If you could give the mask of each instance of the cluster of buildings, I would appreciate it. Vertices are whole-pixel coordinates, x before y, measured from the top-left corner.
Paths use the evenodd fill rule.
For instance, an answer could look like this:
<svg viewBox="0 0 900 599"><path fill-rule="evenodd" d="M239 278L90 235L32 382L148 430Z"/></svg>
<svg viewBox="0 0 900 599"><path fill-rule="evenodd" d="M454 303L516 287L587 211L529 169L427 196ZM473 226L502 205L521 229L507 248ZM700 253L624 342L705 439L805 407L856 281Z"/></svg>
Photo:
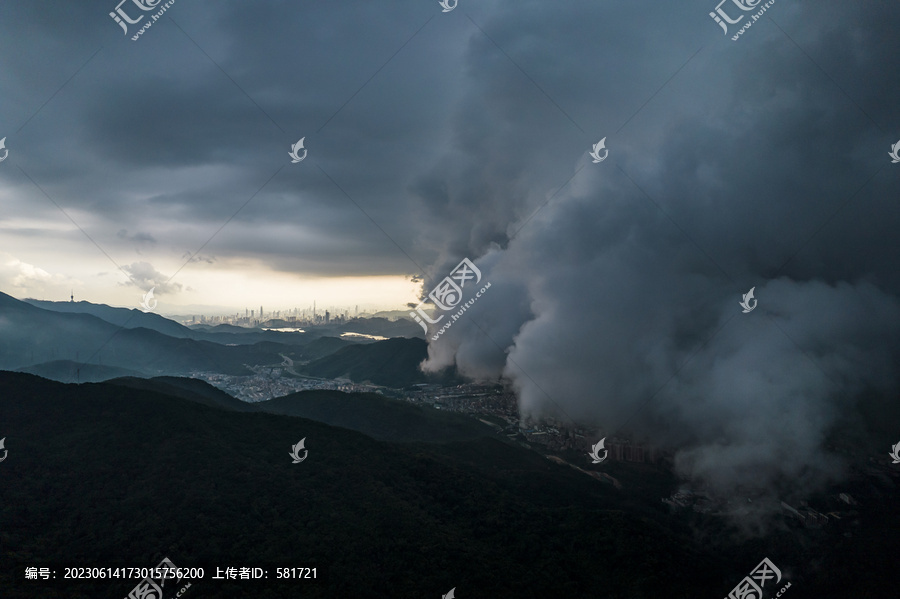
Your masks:
<svg viewBox="0 0 900 599"><path fill-rule="evenodd" d="M700 513L709 513L714 509L715 505L711 497L707 494L703 492L694 492L686 488L682 488L668 498L663 498L662 502L676 509L685 509L690 508L694 511Z"/></svg>
<svg viewBox="0 0 900 599"><path fill-rule="evenodd" d="M807 528L819 528L845 520L851 520L858 513L852 508L858 504L848 493L841 493L828 497L825 501L830 511L824 512L811 507L806 501L800 501L796 507L784 501L775 502L765 499L759 499L770 509L780 510L784 517ZM703 491L693 491L686 487L682 487L668 498L662 498L662 502L668 505L675 511L688 510L703 514L719 514L724 512L747 513L749 504L743 507L735 504L735 499L716 498Z"/></svg>
<svg viewBox="0 0 900 599"><path fill-rule="evenodd" d="M782 500L780 504L784 514L788 516L796 519L806 527L815 528L826 525L829 521L829 516L821 513L812 508L805 502L801 502L799 509L791 506ZM835 516L840 517L837 513L834 513Z"/></svg>
<svg viewBox="0 0 900 599"><path fill-rule="evenodd" d="M621 461L643 463L655 463L662 457L660 451L656 448L645 444L637 443L627 439L611 438L606 441L605 446L609 452L609 458L617 461Z"/></svg>
<svg viewBox="0 0 900 599"><path fill-rule="evenodd" d="M601 432L580 428L546 424L537 424L527 428L520 428L520 432L529 442L542 445L550 450L560 452L572 450L587 453L602 436ZM604 448L607 452L606 459L619 462L656 463L664 457L657 448L625 438L615 437L605 437Z"/></svg>
<svg viewBox="0 0 900 599"><path fill-rule="evenodd" d="M252 367L254 375L230 375L208 372L193 372L190 377L200 379L243 401L254 403L305 390L334 390L346 392L370 392L383 393L378 387L358 384L342 380L328 380L309 378L282 377L282 369L277 367Z"/></svg>
<svg viewBox="0 0 900 599"><path fill-rule="evenodd" d="M518 404L515 394L501 389L494 385L466 384L450 387L423 384L415 386L415 390L404 394L403 399L416 403L424 403L439 409L475 415L492 415L508 424L502 430L511 438L522 438L530 444L540 445L548 451L559 452L573 451L587 453L593 445L603 434L591 429L574 427L552 417L545 418L539 421L527 420L520 422ZM609 460L656 464L663 456L656 448L625 438L607 437L605 444Z"/></svg>
<svg viewBox="0 0 900 599"><path fill-rule="evenodd" d="M846 493L840 493L828 499L830 511L823 513L814 509L805 501L801 501L796 508L782 501L781 508L786 516L795 520L807 528L819 528L834 523L841 525L840 521L856 516L857 512L853 508L859 504L853 497Z"/></svg>
<svg viewBox="0 0 900 599"><path fill-rule="evenodd" d="M586 430L578 428L567 428L558 424L554 425L548 422L538 424L530 423L524 426L518 427L518 432L530 443L541 445L552 451L562 452L569 450L583 452L589 452L591 444L589 438L590 433Z"/></svg>
<svg viewBox="0 0 900 599"><path fill-rule="evenodd" d="M244 316L239 313L231 315L208 316L203 315L197 316L195 315L181 321L182 325L189 326L195 324L206 324L211 325L228 324L236 326L255 327L272 320L280 320L295 326L322 324L343 324L352 318L349 314L349 309L340 309L339 313L333 314L332 310L317 311L314 303L312 308L302 309L296 308L284 311L278 310L265 313L262 305L259 310L246 308ZM355 307L355 317L359 317L359 306Z"/></svg>
<svg viewBox="0 0 900 599"><path fill-rule="evenodd" d="M400 398L413 403L419 403L429 405L437 409L477 415L491 415L510 425L518 425L518 405L514 394L503 391L492 385L474 384L465 384L449 387L443 387L432 384L420 384L414 386L412 391L404 391Z"/></svg>

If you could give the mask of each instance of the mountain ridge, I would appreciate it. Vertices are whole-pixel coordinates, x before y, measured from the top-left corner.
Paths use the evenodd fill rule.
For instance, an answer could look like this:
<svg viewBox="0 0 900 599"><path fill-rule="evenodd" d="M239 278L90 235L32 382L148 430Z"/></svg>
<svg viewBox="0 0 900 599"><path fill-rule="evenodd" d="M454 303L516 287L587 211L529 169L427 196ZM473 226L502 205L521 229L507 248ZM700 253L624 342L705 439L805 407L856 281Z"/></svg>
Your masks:
<svg viewBox="0 0 900 599"><path fill-rule="evenodd" d="M323 580L303 586L303 597L410 597L441 593L454 586L475 596L505 597L572 596L590 592L600 575L611 597L651 597L673 583L697 594L705 578L688 567L703 551L684 548L685 538L653 521L615 511L616 490L528 452L485 437L469 442L484 462L499 465L476 470L454 459L454 443L433 454L426 445L384 443L355 432L296 417L222 410L171 396L104 383L66 385L20 373L0 372L0 405L10 457L2 463L0 527L4 547L12 550L0 572L5 599L33 599L35 581L23 581L17 574L28 563L61 563L96 566L120 563L156 565L162 553L180 567L241 562L279 566L318 565ZM125 596L135 581L81 580L77 591L87 596ZM209 598L248 596L247 587L214 581L210 573L193 583ZM278 581L271 573L251 594L259 598L296 596L297 582ZM609 546L628 537L639 541L616 548L625 560L606 564L578 548ZM645 554L644 539L652 539L659 550L679 554L661 567ZM292 464L289 447L304 438L308 455L301 464ZM555 491L539 495L521 483L525 472L531 480Z"/></svg>

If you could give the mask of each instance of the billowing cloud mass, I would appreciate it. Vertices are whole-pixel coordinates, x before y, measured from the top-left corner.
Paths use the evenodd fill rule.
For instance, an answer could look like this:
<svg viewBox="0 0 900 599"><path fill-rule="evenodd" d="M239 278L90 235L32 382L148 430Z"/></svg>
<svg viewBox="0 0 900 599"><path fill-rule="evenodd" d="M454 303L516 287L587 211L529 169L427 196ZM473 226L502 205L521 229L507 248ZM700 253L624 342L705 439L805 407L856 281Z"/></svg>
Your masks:
<svg viewBox="0 0 900 599"><path fill-rule="evenodd" d="M723 495L767 491L772 497L808 492L845 474L830 444L878 452L886 438L868 435L861 414L898 397L900 169L886 154L900 138L898 4L778 0L736 42L709 16L718 0L603 2L462 1L446 14L436 2L178 2L135 43L108 15L115 1L10 3L0 20L0 133L10 154L0 165L0 246L4 253L0 289L23 294L81 298L135 305L135 285L164 294L174 304L296 305L298 295L311 304L328 279L359 287L339 303L366 304L366 281L421 281L423 296L466 256L476 263L490 289L429 347L428 371L454 365L473 378L511 383L525 416L554 416L670 449L680 474ZM287 151L303 136L308 157L292 165ZM610 155L596 164L587 153L603 137ZM746 314L737 303L753 287L758 305ZM396 293L396 309L411 299L408 285Z"/></svg>
<svg viewBox="0 0 900 599"><path fill-rule="evenodd" d="M709 39L696 57L687 44L665 60L670 75L688 65L641 110L656 89L635 84L654 77L630 60L627 70L606 56L579 80L580 56L597 56L578 35L551 36L535 15L508 5L483 26L574 119L606 139L611 157L600 165L578 152L565 152L548 141L548 122L565 129L566 119L502 54L485 61L491 45L475 35L466 59L469 93L460 100L490 114L476 124L460 122L454 150L421 178L416 190L422 202L469 221L469 227L439 228L447 255L474 254L493 290L429 348L428 371L454 364L470 376L489 380L503 374L518 390L522 415L547 415L597 427L605 433L636 437L672 450L679 474L725 496L743 491L777 497L810 492L844 475L842 463L825 448L834 434L858 441L858 404L868 396L896 399L900 333L900 245L893 240L900 224L898 172L885 154L900 133L900 83L892 74L889 23L898 24L897 8L861 13L857 7L828 2L773 6L774 24L757 25L740 43ZM754 286L758 308L745 315L738 302ZM617 136L612 133L631 115L617 104L625 94L637 115ZM571 182L528 219L574 172ZM445 273L453 266L449 258L438 265Z"/></svg>

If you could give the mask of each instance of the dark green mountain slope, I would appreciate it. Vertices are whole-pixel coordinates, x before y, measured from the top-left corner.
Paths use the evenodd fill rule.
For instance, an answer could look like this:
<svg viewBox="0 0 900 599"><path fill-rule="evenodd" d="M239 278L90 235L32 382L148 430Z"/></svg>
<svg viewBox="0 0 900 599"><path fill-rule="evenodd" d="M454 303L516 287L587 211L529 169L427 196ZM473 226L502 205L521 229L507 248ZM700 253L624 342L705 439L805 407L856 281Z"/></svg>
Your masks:
<svg viewBox="0 0 900 599"><path fill-rule="evenodd" d="M246 412L256 410L255 405L240 400L202 380L182 377L156 377L149 379L130 377L122 377L106 381L107 383L147 391L151 391L200 403L206 405L236 411Z"/></svg>
<svg viewBox="0 0 900 599"><path fill-rule="evenodd" d="M326 378L348 378L355 382L369 382L373 384L398 388L414 384L439 380L446 382L455 381L453 372L441 377L430 377L419 371L419 365L427 356L427 344L424 340L415 338L394 338L369 344L349 346L323 358L314 361L303 367L301 371L311 376Z"/></svg>
<svg viewBox="0 0 900 599"><path fill-rule="evenodd" d="M296 352L296 358L303 360L315 360L363 340L342 339L335 337L321 337L322 333L290 333L240 327L222 324L215 327L200 325L190 328L157 314L134 309L119 308L84 301L76 302L58 302L29 299L20 301L8 296L0 299L0 315L4 306L15 309L28 317L42 319L36 312L22 312L20 304L27 304L45 311L73 315L86 315L93 316L115 326L130 329L147 329L173 338L212 342L223 345L248 345L263 344L256 350ZM54 344L42 344L39 348L29 347L30 352L36 351L35 358L49 362L54 358L75 359L70 342L61 335ZM60 375L50 375L53 368L33 373L67 382L67 377ZM386 326L384 319L375 319L371 326L377 328ZM105 380L99 376L81 381ZM110 376L126 376L128 372L124 371ZM366 328L368 321L362 320L362 328ZM94 353L90 347L84 351ZM4 363L0 367L12 367Z"/></svg>
<svg viewBox="0 0 900 599"><path fill-rule="evenodd" d="M303 346L301 350L304 359L309 360L316 360L332 354L346 347L357 345L356 342L336 337L325 336L317 338L311 342Z"/></svg>
<svg viewBox="0 0 900 599"><path fill-rule="evenodd" d="M18 369L18 371L27 373L62 382L99 382L118 377L137 377L142 374L131 369L95 364L83 364L69 360L57 360L33 365Z"/></svg>
<svg viewBox="0 0 900 599"><path fill-rule="evenodd" d="M371 393L345 393L337 391L305 391L253 404L260 410L271 413L298 416L340 427L355 430L380 440L402 442L414 441L438 443L496 435L492 428L464 415L419 406Z"/></svg>
<svg viewBox="0 0 900 599"><path fill-rule="evenodd" d="M0 292L0 335L0 368L18 369L56 360L69 360L125 369L142 375L183 374L201 370L235 374L250 374L245 365L282 363L279 353L299 358L295 347L272 342L250 345L227 346L208 341L171 337L150 329L140 328L121 328L92 315L81 313L65 313L41 309ZM67 373L63 380L69 380Z"/></svg>
<svg viewBox="0 0 900 599"><path fill-rule="evenodd" d="M151 312L144 312L136 308L131 309L114 307L103 304L95 304L87 301L71 302L59 302L29 299L22 300L32 305L46 310L65 313L80 313L92 315L112 324L129 328L146 328L172 337L187 338L193 338L194 334L190 329L172 320Z"/></svg>
<svg viewBox="0 0 900 599"><path fill-rule="evenodd" d="M241 411L256 411L302 417L326 424L357 431L379 440L397 442L443 443L489 436L499 438L492 428L464 415L438 410L425 406L421 407L373 393L346 393L338 391L319 390L305 391L258 403L249 403L239 400L201 380L176 377L143 378L123 377L105 381L111 384L160 393L230 410Z"/></svg>
<svg viewBox="0 0 900 599"><path fill-rule="evenodd" d="M650 519L608 510L618 493L612 488L532 454L486 439L479 442L483 462L501 465L491 476L429 453L425 446L384 444L357 433L302 419L269 414L229 412L155 393L106 384L65 385L18 373L0 373L0 412L9 456L0 466L0 546L3 552L0 579L4 599L125 597L134 581L69 582L53 589L20 579L26 565L155 565L166 555L178 566L213 565L317 566L322 579L316 584L270 579L251 591L239 582L194 581L193 596L206 598L373 597L437 597L456 586L458 596L503 598L574 597L592 593L601 579L605 598L698 597L710 575L690 566L701 560L716 567L684 538ZM530 469L548 484L558 481L577 501L556 494L551 502L504 480L511 460L519 469ZM299 464L291 464L290 447L304 437L309 458Z"/></svg>

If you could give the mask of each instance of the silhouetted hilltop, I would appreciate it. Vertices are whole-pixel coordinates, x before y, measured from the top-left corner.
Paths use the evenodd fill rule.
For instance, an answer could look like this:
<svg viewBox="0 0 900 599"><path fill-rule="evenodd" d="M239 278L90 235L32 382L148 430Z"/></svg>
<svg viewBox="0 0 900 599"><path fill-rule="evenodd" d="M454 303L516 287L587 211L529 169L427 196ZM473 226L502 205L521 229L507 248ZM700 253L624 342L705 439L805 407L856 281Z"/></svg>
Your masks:
<svg viewBox="0 0 900 599"><path fill-rule="evenodd" d="M87 301L69 302L62 302L31 299L26 299L22 301L46 310L64 313L79 313L90 314L114 325L129 328L146 328L172 337L185 338L194 338L193 332L188 328L174 321L152 312L144 312L136 307L131 309L114 307L103 304L95 304Z"/></svg>
<svg viewBox="0 0 900 599"><path fill-rule="evenodd" d="M110 384L151 391L234 411L260 411L269 413L303 417L311 420L360 432L378 440L397 442L410 442L441 443L489 436L499 438L493 429L470 417L460 414L437 410L427 406L419 406L373 393L347 393L339 391L321 390L304 391L266 401L250 403L239 400L202 380L176 377L133 378L125 377L105 381Z"/></svg>
<svg viewBox="0 0 900 599"><path fill-rule="evenodd" d="M344 348L357 345L356 341L349 340L335 337L326 336L317 338L303 347L301 351L304 358L308 360L316 360L335 353Z"/></svg>
<svg viewBox="0 0 900 599"><path fill-rule="evenodd" d="M65 383L76 382L100 382L119 377L140 377L141 373L129 369L95 364L83 364L69 360L57 360L25 367L16 370Z"/></svg>
<svg viewBox="0 0 900 599"><path fill-rule="evenodd" d="M460 382L452 371L440 376L428 376L419 369L419 364L427 358L427 344L424 340L416 338L394 338L365 345L355 345L344 348L325 357L314 361L302 368L302 372L312 376L327 378L347 378L355 382L370 382L377 385L399 388L419 383L439 381L449 383Z"/></svg>
<svg viewBox="0 0 900 599"><path fill-rule="evenodd" d="M236 411L255 411L255 405L240 400L202 380L182 377L155 377L148 379L144 378L122 377L106 381L107 383L142 390L151 391L200 403L206 405Z"/></svg>
<svg viewBox="0 0 900 599"><path fill-rule="evenodd" d="M90 314L61 312L39 308L0 292L0 319L4 324L0 346L0 368L13 370L61 360L118 368L145 376L168 374L187 374L194 371L212 371L230 374L250 374L247 365L276 364L283 361L280 354L299 359L303 356L294 346L267 341L251 345L228 346L210 341L173 337L145 328L122 328ZM43 372L69 381L69 373L54 373L51 369Z"/></svg>

